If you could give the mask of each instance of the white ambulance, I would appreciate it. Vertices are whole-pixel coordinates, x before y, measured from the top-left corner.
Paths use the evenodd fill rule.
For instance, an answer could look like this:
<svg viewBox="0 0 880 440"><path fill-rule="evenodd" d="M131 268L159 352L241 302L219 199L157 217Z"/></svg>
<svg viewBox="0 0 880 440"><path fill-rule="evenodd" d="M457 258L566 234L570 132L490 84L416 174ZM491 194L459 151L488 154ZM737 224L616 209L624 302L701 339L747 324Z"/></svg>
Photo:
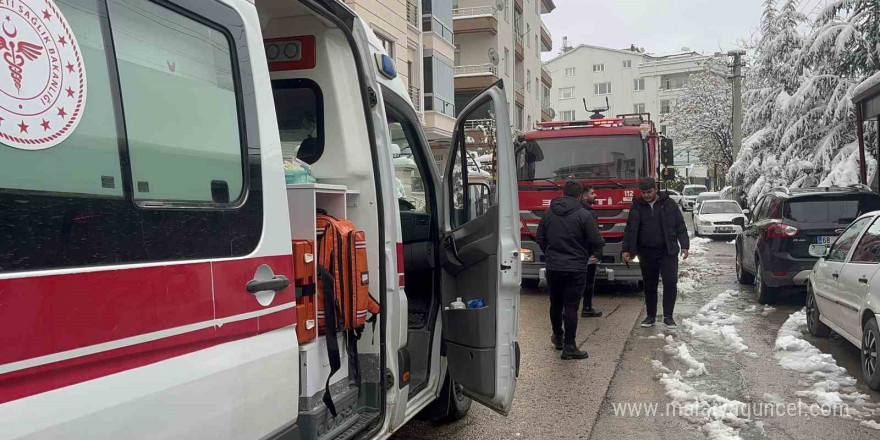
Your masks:
<svg viewBox="0 0 880 440"><path fill-rule="evenodd" d="M510 409L520 362L517 329L520 272L518 207L508 108L499 82L461 109L445 173L438 172L406 90L368 26L339 0L6 0L0 2L0 295L0 439L315 439L386 438L417 414L432 419L462 417L472 399L505 415ZM295 240L315 240L317 210L350 220L366 234L369 294L382 305L374 321L355 339L350 331L331 335L343 347L341 368L331 375L327 335L301 338L316 327L315 310L301 310L313 291L293 283L302 262L294 259ZM413 161L424 203L405 203L398 198L390 132L403 132ZM475 147L463 132L467 121L494 119L492 136L480 140L479 153L495 155L496 171L490 176L470 179L465 157ZM308 180L287 184L284 161L296 158L311 166ZM331 412L323 399L326 390L336 409ZM459 296L470 307L450 308Z"/></svg>

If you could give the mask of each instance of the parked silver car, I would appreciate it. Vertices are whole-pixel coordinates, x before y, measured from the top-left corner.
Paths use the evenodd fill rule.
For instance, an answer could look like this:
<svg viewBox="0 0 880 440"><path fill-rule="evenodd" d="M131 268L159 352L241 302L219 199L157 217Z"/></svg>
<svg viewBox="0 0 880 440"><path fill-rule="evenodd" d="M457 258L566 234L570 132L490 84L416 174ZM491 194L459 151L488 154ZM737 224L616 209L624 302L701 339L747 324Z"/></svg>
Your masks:
<svg viewBox="0 0 880 440"><path fill-rule="evenodd" d="M880 258L880 210L859 216L832 244L811 244L809 250L811 256L820 257L809 276L806 306L808 329L812 335L823 337L834 331L861 349L861 366L865 382L874 390L880 390L880 374L878 370L878 345L880 341L880 329L877 324L880 317Z"/></svg>

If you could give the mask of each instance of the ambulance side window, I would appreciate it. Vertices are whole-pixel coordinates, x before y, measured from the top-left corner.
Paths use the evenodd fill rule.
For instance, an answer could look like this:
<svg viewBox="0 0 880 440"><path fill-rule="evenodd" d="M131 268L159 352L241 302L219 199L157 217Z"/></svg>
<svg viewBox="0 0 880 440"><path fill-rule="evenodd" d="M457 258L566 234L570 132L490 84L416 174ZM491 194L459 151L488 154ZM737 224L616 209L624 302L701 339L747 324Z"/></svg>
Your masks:
<svg viewBox="0 0 880 440"><path fill-rule="evenodd" d="M66 0L55 2L59 13L44 19L58 40L32 40L33 34L21 33L33 53L56 55L36 58L24 66L22 77L10 77L8 70L0 84L0 176L0 273L235 257L251 254L262 239L263 214L262 176L253 71L244 21L233 8L221 8L203 0L174 0L174 7L147 0ZM13 118L8 112L17 96L33 96L40 91L42 98L22 100L20 106L46 105ZM30 23L13 9L7 9L11 25L22 31Z"/></svg>
<svg viewBox="0 0 880 440"><path fill-rule="evenodd" d="M323 114L323 95L317 83L308 79L284 79L272 81L272 86L282 150L283 159L297 158L309 164L314 164L323 156L325 142Z"/></svg>
<svg viewBox="0 0 880 440"><path fill-rule="evenodd" d="M472 110L459 127L461 140L452 157L454 161L450 192L452 198L451 217L451 224L454 229L484 214L498 203L497 186L495 168L497 161L497 131L495 126L494 111L492 101L486 103Z"/></svg>
<svg viewBox="0 0 880 440"><path fill-rule="evenodd" d="M243 196L244 174L242 144L232 69L230 45L224 33L164 7L144 1L113 0L108 3L123 101L135 200L156 200L182 202L213 202L232 205Z"/></svg>

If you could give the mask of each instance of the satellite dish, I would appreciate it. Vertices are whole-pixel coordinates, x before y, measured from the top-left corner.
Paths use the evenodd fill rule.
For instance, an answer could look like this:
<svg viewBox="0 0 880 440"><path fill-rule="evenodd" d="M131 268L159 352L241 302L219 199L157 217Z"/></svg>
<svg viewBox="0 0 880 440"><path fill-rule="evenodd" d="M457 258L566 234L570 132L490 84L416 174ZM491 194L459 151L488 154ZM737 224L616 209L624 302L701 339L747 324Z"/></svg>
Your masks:
<svg viewBox="0 0 880 440"><path fill-rule="evenodd" d="M492 65L497 66L499 63L499 56L497 51L494 47L490 47L488 51L488 56L489 60Z"/></svg>
<svg viewBox="0 0 880 440"><path fill-rule="evenodd" d="M495 9L498 11L502 11L505 9L506 5L506 0L496 0L496 2Z"/></svg>

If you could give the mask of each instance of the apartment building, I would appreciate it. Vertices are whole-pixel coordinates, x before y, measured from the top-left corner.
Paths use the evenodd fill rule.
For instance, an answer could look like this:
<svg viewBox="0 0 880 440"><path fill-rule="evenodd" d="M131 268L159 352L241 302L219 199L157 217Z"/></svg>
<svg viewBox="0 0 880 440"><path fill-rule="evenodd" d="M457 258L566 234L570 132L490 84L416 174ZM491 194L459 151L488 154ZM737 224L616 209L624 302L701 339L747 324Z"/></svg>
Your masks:
<svg viewBox="0 0 880 440"><path fill-rule="evenodd" d="M383 44L389 55L395 60L399 75L408 87L410 96L423 121L428 139L432 145L441 146L449 145L455 120L455 107L453 81L453 59L455 47L453 43L452 20L453 0L346 0L347 4L365 20Z"/></svg>
<svg viewBox="0 0 880 440"><path fill-rule="evenodd" d="M460 109L479 92L500 79L504 80L513 131L521 133L533 129L538 121L552 120L552 112L548 106L552 81L550 74L543 69L541 53L552 50L551 35L541 19L542 15L552 12L556 7L553 0L456 0L453 6L453 28L455 36L455 107Z"/></svg>

